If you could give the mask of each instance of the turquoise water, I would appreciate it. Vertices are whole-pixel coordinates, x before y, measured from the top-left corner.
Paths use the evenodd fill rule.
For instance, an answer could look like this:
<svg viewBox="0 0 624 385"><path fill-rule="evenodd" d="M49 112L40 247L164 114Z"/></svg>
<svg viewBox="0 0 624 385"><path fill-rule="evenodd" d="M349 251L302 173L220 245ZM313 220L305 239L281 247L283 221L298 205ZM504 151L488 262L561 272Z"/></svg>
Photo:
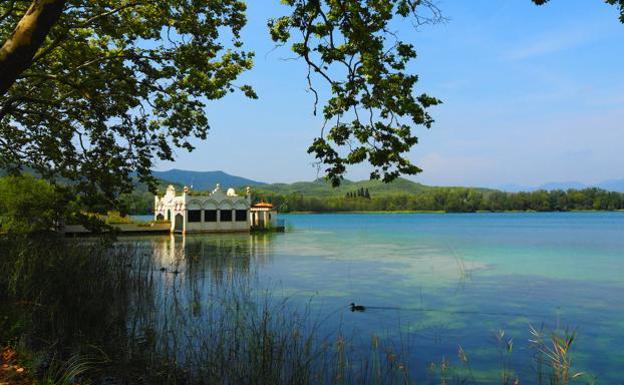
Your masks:
<svg viewBox="0 0 624 385"><path fill-rule="evenodd" d="M272 296L287 297L294 306L309 304L327 331L338 328L354 335L354 349L366 349L373 334L408 349L406 358L416 379L430 380L434 377L427 368L446 359L459 367L458 350L460 345L470 359L470 381L499 383L502 365L510 366L527 383L534 383L533 351L529 348L530 326L552 330L575 329L579 335L573 346L573 368L591 373L601 383L620 383L624 375L624 258L624 213L593 213L434 214L354 214L282 215L289 230L283 234L261 235L204 235L126 239L140 244L151 251L162 266L183 272L175 279L200 282L205 291L214 290L214 284L238 275L253 277L254 287L270 290ZM513 342L513 354L504 354L494 335L502 329ZM351 312L347 306L351 302L366 305L366 312ZM204 262L193 265L193 275L188 270L190 260ZM198 269L212 272L208 274L197 274Z"/></svg>

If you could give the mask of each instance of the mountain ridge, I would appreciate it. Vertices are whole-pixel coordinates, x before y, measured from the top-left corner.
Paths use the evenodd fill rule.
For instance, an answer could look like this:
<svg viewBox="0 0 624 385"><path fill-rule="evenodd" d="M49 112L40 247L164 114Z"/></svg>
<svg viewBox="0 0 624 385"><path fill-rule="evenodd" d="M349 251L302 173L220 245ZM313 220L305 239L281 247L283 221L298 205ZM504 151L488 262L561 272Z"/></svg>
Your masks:
<svg viewBox="0 0 624 385"><path fill-rule="evenodd" d="M538 186L530 186L511 184L505 184L496 186L496 188L506 192L529 192L541 190L545 190L549 191L554 190L566 190L573 189L580 190L590 188L598 188L609 191L620 192L624 192L624 179L610 179L598 183L588 184L576 181L552 182L545 183Z"/></svg>
<svg viewBox="0 0 624 385"><path fill-rule="evenodd" d="M449 188L467 188L485 191L491 191L498 190L506 192L529 192L541 190L555 190L582 189L595 187L610 191L624 192L624 179L612 179L594 184L586 184L576 181L550 182L535 186L528 186L512 184L504 184L490 188L467 186L432 186L400 178L389 184L378 181L363 180L355 181L345 179L340 186L334 189L322 179L310 181L297 181L290 183L270 183L230 174L221 170L209 171L193 171L174 168L166 171L153 171L153 175L159 179L190 187L197 190L211 190L218 182L224 187L239 188L249 186L278 193L286 194L295 192L302 193L308 193L313 192L322 196L336 195L349 192L359 188L368 188L372 192L392 194L409 193L417 193L432 188L442 187Z"/></svg>
<svg viewBox="0 0 624 385"><path fill-rule="evenodd" d="M233 187L238 188L248 186L258 186L265 185L266 183L230 174L220 170L210 171L197 171L185 170L173 168L165 171L152 171L152 175L156 178L187 186L197 190L206 190L213 189L218 182L224 187Z"/></svg>

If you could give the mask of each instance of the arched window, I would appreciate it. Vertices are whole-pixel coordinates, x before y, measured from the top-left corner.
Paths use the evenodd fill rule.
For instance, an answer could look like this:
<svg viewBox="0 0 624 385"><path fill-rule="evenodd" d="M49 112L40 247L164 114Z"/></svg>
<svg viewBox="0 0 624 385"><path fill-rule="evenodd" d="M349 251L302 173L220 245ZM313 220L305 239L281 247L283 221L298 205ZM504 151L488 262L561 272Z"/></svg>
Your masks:
<svg viewBox="0 0 624 385"><path fill-rule="evenodd" d="M236 210L235 213L235 221L239 222L243 222L247 221L247 210Z"/></svg>
<svg viewBox="0 0 624 385"><path fill-rule="evenodd" d="M232 222L232 210L230 209L225 209L223 210L219 210L220 212L220 222Z"/></svg>

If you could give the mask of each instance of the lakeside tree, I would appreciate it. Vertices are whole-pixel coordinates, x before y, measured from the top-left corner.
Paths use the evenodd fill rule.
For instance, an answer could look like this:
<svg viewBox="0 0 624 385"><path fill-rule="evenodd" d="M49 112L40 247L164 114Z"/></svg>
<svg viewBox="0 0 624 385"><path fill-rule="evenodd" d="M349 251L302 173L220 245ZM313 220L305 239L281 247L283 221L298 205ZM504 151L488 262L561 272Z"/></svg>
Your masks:
<svg viewBox="0 0 624 385"><path fill-rule="evenodd" d="M50 181L71 181L77 193L98 198L83 201L117 203L119 195L133 188L132 174L155 187L150 170L155 159L172 160L175 148L193 150L192 139L205 139L210 128L205 107L210 101L239 90L252 99L257 97L250 85L236 83L240 75L253 67L253 53L245 49L239 33L246 23L246 3L241 0L217 0L206 2L183 0L144 1L140 0L5 0L0 5L0 168L16 173L27 167ZM418 141L412 129L419 126L430 127L433 120L426 110L440 101L416 90L417 76L406 71L406 65L416 57L416 49L389 29L394 21L405 19L417 26L444 20L433 2L425 0L284 0L287 14L267 21L271 37L277 44L288 44L307 70L306 82L315 97L313 112L321 111L326 124L309 149L334 185L339 184L347 166L366 161L372 166L371 178L391 181L400 174L414 174L420 171L405 155ZM620 10L624 22L624 0L606 0ZM331 95L326 101L319 97L319 88L328 87ZM548 0L532 0L539 5Z"/></svg>
<svg viewBox="0 0 624 385"><path fill-rule="evenodd" d="M366 211L438 211L458 213L478 212L530 211L543 212L593 210L609 211L624 210L624 193L608 191L596 188L591 188L580 190L562 190L523 192L511 193L493 190L484 190L460 187L432 187L421 192L412 194L396 194L376 195L368 199L353 199L357 195L351 192L345 196L319 196L303 193L282 194L262 190L255 192L257 198L271 202L283 212L292 211L331 212Z"/></svg>
<svg viewBox="0 0 624 385"><path fill-rule="evenodd" d="M611 5L615 5L618 9L620 13L620 20L623 24L624 22L624 0L604 0L604 2ZM532 0L535 4L539 5L543 5L549 2L551 0Z"/></svg>
<svg viewBox="0 0 624 385"><path fill-rule="evenodd" d="M26 167L51 181L69 180L81 195L105 197L115 204L120 193L131 191L135 172L140 181L155 185L150 170L155 159L172 160L175 148L193 150L192 139L206 139L209 128L206 104L238 90L251 98L257 97L251 86L236 84L240 74L253 68L253 53L244 48L240 33L246 22L246 3L240 0L217 0L211 1L167 0L159 1L9 0L0 2L0 122L0 168L16 173ZM412 129L420 125L429 127L433 120L425 110L439 101L425 94L416 95L417 75L406 72L406 64L416 57L415 48L390 31L390 24L397 19L410 19L416 26L441 20L440 12L432 2L419 0L394 0L374 1L284 0L288 14L268 21L270 37L279 44L289 44L295 54L305 63L307 84L315 95L314 111L322 108L326 128L308 150L315 156L334 185L339 183L348 165L369 161L373 168L371 177L390 181L402 173L413 174L421 171L404 156L417 141ZM332 96L324 102L319 99L316 87L328 87Z"/></svg>
<svg viewBox="0 0 624 385"><path fill-rule="evenodd" d="M10 176L0 178L0 232L27 233L53 230L59 223L66 209L67 200L61 193L46 182L29 175L19 176L20 177Z"/></svg>

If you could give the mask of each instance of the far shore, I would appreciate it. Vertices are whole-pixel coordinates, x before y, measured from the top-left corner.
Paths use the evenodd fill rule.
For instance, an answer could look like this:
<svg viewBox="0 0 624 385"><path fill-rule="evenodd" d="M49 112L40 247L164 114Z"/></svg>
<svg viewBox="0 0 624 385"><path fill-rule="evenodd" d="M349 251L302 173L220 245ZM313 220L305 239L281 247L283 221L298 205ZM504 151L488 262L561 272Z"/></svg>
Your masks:
<svg viewBox="0 0 624 385"><path fill-rule="evenodd" d="M442 210L402 210L390 211L385 211L294 211L279 213L283 215L296 214L491 214L514 213L577 213L624 212L624 210L578 210L554 211L517 210L495 211L480 210L472 212L449 212Z"/></svg>
<svg viewBox="0 0 624 385"><path fill-rule="evenodd" d="M481 210L470 212L449 212L442 210L378 210L376 211L372 210L370 211L298 211L280 212L279 215L289 215L294 214L298 215L309 214L378 214L491 214L514 213L518 214L523 213L596 213L603 212L607 213L612 212L624 212L624 210L577 210L555 211L518 210L493 211ZM145 214L129 214L132 216L143 216L154 215L150 213Z"/></svg>

